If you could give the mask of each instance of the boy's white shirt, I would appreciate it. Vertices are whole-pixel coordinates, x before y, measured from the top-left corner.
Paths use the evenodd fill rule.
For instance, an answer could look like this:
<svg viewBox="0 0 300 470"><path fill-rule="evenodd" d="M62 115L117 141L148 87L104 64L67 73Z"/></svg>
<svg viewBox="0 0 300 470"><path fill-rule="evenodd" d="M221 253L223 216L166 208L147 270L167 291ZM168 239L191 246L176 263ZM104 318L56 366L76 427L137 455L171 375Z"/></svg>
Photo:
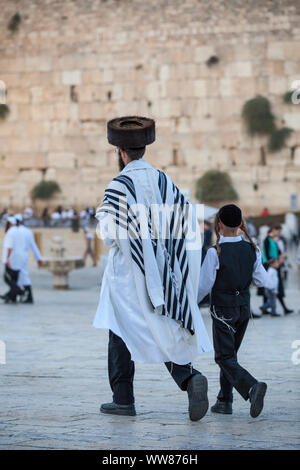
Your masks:
<svg viewBox="0 0 300 470"><path fill-rule="evenodd" d="M217 252L215 248L211 247L207 252L200 272L200 278L198 292L198 303L208 294L209 294L214 284L216 279L217 271L219 268L219 258ZM261 253L259 249L256 253L256 260L254 264L253 269L252 280L253 284L259 287L264 287L266 280L266 272L262 264L261 257ZM243 240L242 236L229 237L225 237L221 236L219 242L219 243L234 242L238 242Z"/></svg>

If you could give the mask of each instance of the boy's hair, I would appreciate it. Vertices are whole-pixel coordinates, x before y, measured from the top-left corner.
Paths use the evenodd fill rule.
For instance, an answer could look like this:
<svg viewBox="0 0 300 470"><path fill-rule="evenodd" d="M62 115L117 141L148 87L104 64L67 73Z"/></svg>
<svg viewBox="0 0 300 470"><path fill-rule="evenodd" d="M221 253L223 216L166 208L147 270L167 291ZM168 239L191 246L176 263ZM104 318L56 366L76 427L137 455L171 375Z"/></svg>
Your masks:
<svg viewBox="0 0 300 470"><path fill-rule="evenodd" d="M220 237L220 235L218 225L219 220L220 222L219 214L217 214L215 218L214 231L215 229L216 239L216 244L217 254L219 255L221 251L221 248L219 243ZM258 250L258 248L255 243L252 239L248 232L246 224L244 219L242 217L242 222L240 227L238 227L242 230L249 241L250 243L257 252ZM233 230L235 229L234 227Z"/></svg>

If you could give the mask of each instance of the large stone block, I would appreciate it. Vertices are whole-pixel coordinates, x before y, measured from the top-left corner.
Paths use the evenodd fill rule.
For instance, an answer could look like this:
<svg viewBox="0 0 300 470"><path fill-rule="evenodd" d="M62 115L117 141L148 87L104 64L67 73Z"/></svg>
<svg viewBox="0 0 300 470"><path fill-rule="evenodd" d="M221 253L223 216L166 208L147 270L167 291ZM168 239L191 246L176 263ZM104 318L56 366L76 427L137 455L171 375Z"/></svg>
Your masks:
<svg viewBox="0 0 300 470"><path fill-rule="evenodd" d="M71 70L67 71L63 71L62 74L62 83L65 85L80 85L81 83L81 70Z"/></svg>
<svg viewBox="0 0 300 470"><path fill-rule="evenodd" d="M74 168L75 162L75 154L72 152L50 152L48 155L48 166L58 168Z"/></svg>

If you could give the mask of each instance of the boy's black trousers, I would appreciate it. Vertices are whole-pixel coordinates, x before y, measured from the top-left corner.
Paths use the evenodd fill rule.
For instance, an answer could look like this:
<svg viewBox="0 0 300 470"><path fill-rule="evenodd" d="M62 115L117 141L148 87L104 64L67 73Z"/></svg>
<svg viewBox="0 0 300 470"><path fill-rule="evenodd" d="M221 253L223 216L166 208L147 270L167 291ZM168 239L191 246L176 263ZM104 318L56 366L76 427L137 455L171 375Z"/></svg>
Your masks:
<svg viewBox="0 0 300 470"><path fill-rule="evenodd" d="M135 367L126 345L122 339L111 331L109 331L108 356L108 372L110 385L113 393L113 401L118 404L123 405L134 404L133 382ZM193 368L190 364L180 365L170 362L166 362L165 364L171 375L181 390L187 390L187 384L189 380L193 375L200 374L200 372Z"/></svg>
<svg viewBox="0 0 300 470"><path fill-rule="evenodd" d="M213 339L215 354L215 360L220 368L220 391L217 398L221 401L228 402L233 402L233 393L232 395L233 386L246 401L249 397L249 390L257 381L251 374L238 363L237 357L237 353L243 339L250 317L250 307L247 305L236 307L221 307L211 306L211 311L213 323Z"/></svg>

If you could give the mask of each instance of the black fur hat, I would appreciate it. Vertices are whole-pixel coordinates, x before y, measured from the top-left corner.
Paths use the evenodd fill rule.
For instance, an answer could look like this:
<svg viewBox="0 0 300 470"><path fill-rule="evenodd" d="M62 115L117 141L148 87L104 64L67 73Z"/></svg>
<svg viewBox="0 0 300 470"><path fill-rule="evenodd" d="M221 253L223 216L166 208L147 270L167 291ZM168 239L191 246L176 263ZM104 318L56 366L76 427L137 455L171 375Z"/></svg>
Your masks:
<svg viewBox="0 0 300 470"><path fill-rule="evenodd" d="M220 208L218 214L221 221L225 226L232 228L237 227L241 224L242 220L242 213L239 207L233 204L228 204Z"/></svg>
<svg viewBox="0 0 300 470"><path fill-rule="evenodd" d="M155 140L155 121L149 118L134 116L127 117L123 117L110 120L107 124L107 137L110 144L123 149L136 148L141 148L154 142Z"/></svg>

